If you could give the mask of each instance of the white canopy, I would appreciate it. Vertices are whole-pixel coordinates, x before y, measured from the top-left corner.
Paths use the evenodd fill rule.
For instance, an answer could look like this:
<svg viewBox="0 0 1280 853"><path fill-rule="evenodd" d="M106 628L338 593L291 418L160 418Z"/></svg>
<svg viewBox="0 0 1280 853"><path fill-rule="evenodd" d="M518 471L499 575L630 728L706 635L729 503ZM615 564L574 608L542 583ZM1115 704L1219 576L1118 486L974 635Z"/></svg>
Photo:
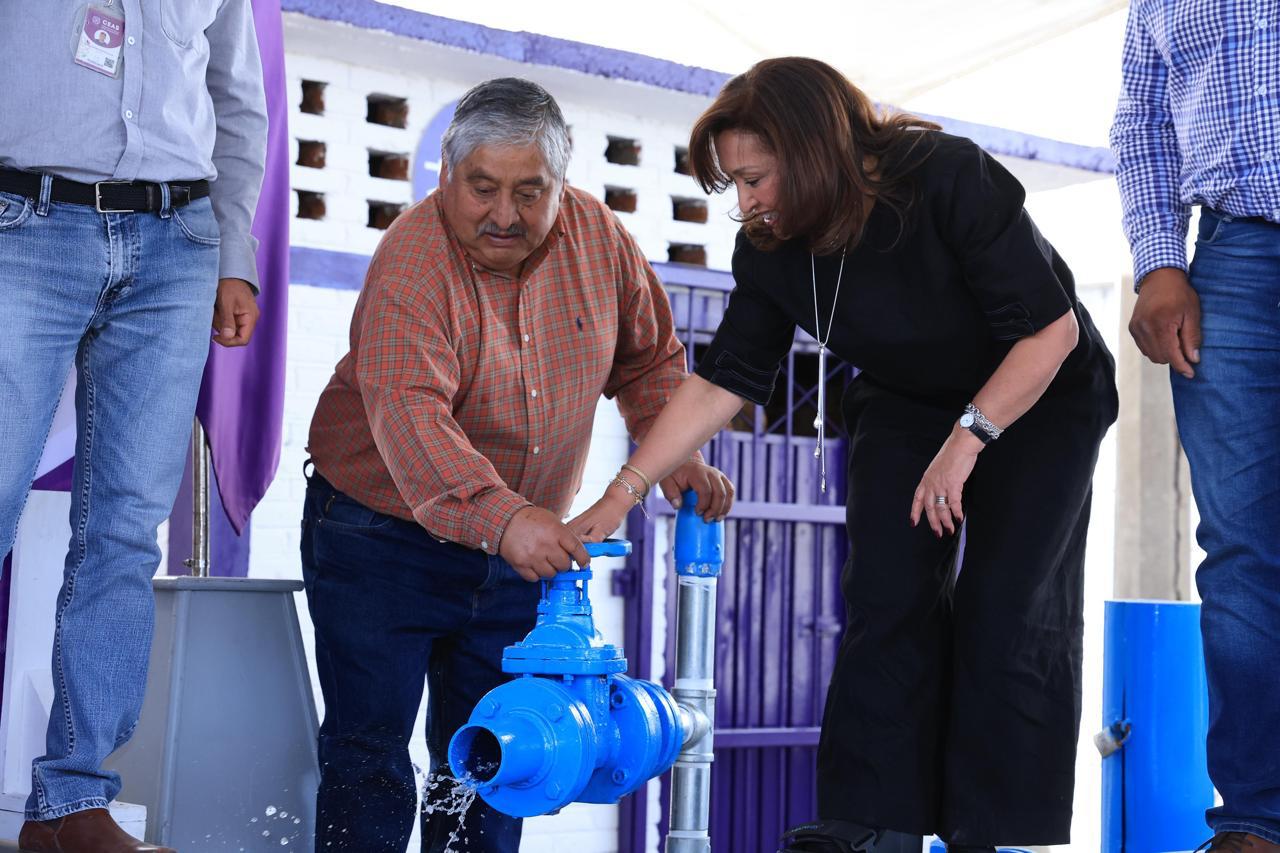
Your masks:
<svg viewBox="0 0 1280 853"><path fill-rule="evenodd" d="M765 56L810 55L834 64L877 100L915 111L958 118L1085 145L1104 146L1116 98L1126 0L739 0L733 4L717 0L558 0L534 4L524 0L391 0L395 5L504 30L526 31L628 51L735 74Z"/></svg>

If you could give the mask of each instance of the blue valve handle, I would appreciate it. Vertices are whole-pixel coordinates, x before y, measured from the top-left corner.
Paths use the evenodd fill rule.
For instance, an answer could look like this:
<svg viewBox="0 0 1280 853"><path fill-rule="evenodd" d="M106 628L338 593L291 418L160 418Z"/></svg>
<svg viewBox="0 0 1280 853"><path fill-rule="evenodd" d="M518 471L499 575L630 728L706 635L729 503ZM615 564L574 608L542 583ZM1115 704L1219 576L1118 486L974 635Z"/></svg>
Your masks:
<svg viewBox="0 0 1280 853"><path fill-rule="evenodd" d="M586 579L593 577L589 566L585 568L580 567L573 562L569 571L551 579L542 579L540 600L545 601L552 586L564 586L571 588L579 582L583 583L585 588ZM628 556L632 550L631 541L623 539L607 539L601 542L583 543L590 558Z"/></svg>
<svg viewBox="0 0 1280 853"><path fill-rule="evenodd" d="M631 541L623 539L607 539L601 542L583 543L589 557L611 557L626 556L630 554L632 550Z"/></svg>

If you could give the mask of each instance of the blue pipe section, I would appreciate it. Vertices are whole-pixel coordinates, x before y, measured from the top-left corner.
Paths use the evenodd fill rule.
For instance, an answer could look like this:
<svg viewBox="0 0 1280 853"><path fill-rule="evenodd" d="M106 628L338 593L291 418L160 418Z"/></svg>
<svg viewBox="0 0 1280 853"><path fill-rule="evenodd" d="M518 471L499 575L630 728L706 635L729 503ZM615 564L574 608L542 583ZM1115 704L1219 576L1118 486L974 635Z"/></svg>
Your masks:
<svg viewBox="0 0 1280 853"><path fill-rule="evenodd" d="M1203 815L1214 803L1214 791L1208 775L1205 742L1208 724L1207 688L1199 625L1200 608L1198 604L1168 601L1108 601L1105 605L1103 728L1094 739L1102 754L1102 846L1105 853L1145 853L1196 849L1210 834Z"/></svg>
<svg viewBox="0 0 1280 853"><path fill-rule="evenodd" d="M674 551L676 572L679 576L708 577L719 578L724 557L724 525L720 523L704 523L696 513L697 492L688 489L682 496L681 506L677 513Z"/></svg>
<svg viewBox="0 0 1280 853"><path fill-rule="evenodd" d="M686 737L676 701L659 685L625 676L626 660L619 648L605 642L594 625L589 594L590 568L575 568L543 583L535 628L521 641L504 650L503 670L517 677L487 693L449 744L448 757L455 778L476 787L480 796L493 808L513 816L528 817L556 811L571 802L613 803L672 766ZM622 539L586 544L591 558L630 554L630 543Z"/></svg>

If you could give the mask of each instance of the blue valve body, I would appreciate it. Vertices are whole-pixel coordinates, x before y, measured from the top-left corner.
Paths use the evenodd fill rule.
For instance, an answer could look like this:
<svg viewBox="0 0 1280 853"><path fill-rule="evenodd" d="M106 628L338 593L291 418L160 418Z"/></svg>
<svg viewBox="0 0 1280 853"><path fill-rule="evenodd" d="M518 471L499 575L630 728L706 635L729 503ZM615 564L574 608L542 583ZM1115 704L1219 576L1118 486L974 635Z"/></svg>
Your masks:
<svg viewBox="0 0 1280 853"><path fill-rule="evenodd" d="M554 811L573 801L613 803L674 763L684 739L676 703L660 686L624 676L627 661L619 648L605 642L594 626L588 590L592 572L587 568L565 572L543 583L536 626L523 640L505 649L502 669L519 677L488 692L450 744L449 761L456 777L470 777L487 803L506 814L525 817ZM613 540L586 545L590 557L623 556L630 552L630 542Z"/></svg>
<svg viewBox="0 0 1280 853"><path fill-rule="evenodd" d="M535 627L523 640L505 649L502 666L516 678L488 692L450 742L448 756L453 775L474 785L487 804L512 816L527 817L556 811L571 802L614 803L672 765L686 740L679 709L673 697L659 685L623 675L627 665L621 649L604 641L594 625L588 589L593 576L589 567L564 572L544 583ZM689 573L718 575L723 553L721 525L709 525L677 524L677 563L692 567ZM591 557L627 555L632 547L625 539L585 545ZM716 532L681 536L681 529L714 528ZM692 513L694 501L686 497L681 513Z"/></svg>

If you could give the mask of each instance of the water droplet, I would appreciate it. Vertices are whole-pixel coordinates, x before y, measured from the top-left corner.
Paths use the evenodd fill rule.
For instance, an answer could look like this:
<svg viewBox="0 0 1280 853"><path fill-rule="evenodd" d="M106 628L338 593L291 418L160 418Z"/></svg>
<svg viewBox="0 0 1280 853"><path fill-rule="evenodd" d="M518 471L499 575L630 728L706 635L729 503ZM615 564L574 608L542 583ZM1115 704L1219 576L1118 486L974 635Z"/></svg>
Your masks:
<svg viewBox="0 0 1280 853"><path fill-rule="evenodd" d="M274 815L277 813L277 809L273 805L269 805L265 810L265 814L269 817Z"/></svg>
<svg viewBox="0 0 1280 853"><path fill-rule="evenodd" d="M286 838L281 838L280 842L282 846L287 845L290 839Z"/></svg>
<svg viewBox="0 0 1280 853"><path fill-rule="evenodd" d="M457 781L446 774L435 774L423 781L422 790L423 810L435 819L442 819L446 816L457 816L458 820L457 826L451 829L446 842L444 853L461 853L466 846L465 825L468 812L477 795L477 782L469 776ZM493 768L477 768L482 771ZM460 841L460 846L453 846Z"/></svg>
<svg viewBox="0 0 1280 853"><path fill-rule="evenodd" d="M282 819L288 818L289 815L288 815L287 811L280 811L278 816Z"/></svg>

